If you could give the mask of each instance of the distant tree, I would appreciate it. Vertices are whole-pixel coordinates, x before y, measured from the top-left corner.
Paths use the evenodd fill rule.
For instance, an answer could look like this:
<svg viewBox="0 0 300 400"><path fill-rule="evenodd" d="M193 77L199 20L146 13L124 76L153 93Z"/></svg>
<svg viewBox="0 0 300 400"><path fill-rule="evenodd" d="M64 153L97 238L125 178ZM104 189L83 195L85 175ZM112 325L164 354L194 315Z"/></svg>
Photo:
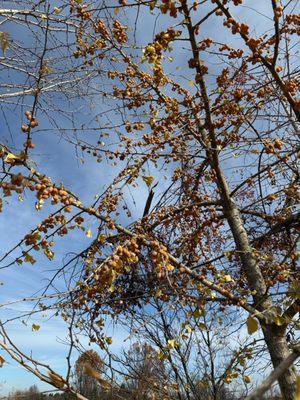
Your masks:
<svg viewBox="0 0 300 400"><path fill-rule="evenodd" d="M93 350L87 350L80 355L77 360L75 366L75 386L79 393L92 400L100 398L103 391L99 382L96 378L101 376L103 372L104 368L103 362L97 352Z"/></svg>
<svg viewBox="0 0 300 400"><path fill-rule="evenodd" d="M150 400L167 398L168 388L168 383L166 370L163 361L158 359L156 350L150 345L146 343L134 343L124 355L122 362L126 378L125 383L122 387L132 400Z"/></svg>

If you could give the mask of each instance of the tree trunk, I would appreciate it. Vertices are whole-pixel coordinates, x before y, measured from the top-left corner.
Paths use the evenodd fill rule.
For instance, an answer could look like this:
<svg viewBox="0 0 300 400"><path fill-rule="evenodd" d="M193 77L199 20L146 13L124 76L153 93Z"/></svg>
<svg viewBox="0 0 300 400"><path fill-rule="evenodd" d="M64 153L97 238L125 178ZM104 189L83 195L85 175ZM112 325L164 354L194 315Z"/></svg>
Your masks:
<svg viewBox="0 0 300 400"><path fill-rule="evenodd" d="M227 183L224 177L220 174L223 181L223 199L230 204L224 210L235 241L236 247L240 252L240 258L247 277L248 283L251 290L256 290L253 296L255 308L262 312L269 309L272 305L272 301L267 294L265 280L257 262L253 256L247 233L240 215L239 211L228 194L228 190ZM286 339L286 327L273 324L262 324L261 325L273 366L276 368L290 353ZM281 377L278 381L282 395L284 400L294 400L296 380L296 373L292 366Z"/></svg>
<svg viewBox="0 0 300 400"><path fill-rule="evenodd" d="M279 327L273 324L269 324L262 327L263 333L274 368L275 368L285 359L289 356L290 352L286 339L284 327ZM278 380L282 396L284 400L294 400L295 393L295 389L296 375L294 367L292 365Z"/></svg>

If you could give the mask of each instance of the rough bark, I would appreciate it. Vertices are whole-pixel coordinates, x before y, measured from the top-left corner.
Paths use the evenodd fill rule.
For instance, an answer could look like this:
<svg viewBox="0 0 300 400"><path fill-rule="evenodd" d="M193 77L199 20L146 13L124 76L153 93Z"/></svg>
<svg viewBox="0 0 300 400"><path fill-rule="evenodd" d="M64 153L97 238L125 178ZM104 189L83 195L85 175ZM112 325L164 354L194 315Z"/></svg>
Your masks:
<svg viewBox="0 0 300 400"><path fill-rule="evenodd" d="M264 336L272 362L274 369L291 354L286 340L285 329L272 324L262 327ZM295 369L291 365L278 379L280 389L283 396L284 400L294 400L295 393L296 375Z"/></svg>
<svg viewBox="0 0 300 400"><path fill-rule="evenodd" d="M241 262L246 274L250 289L255 291L256 293L253 297L256 308L261 311L267 310L272 304L271 300L266 295L266 286L263 276L255 259L252 255L247 233L245 229L238 210L233 204L227 211L227 219L233 235L237 249L240 253ZM286 339L285 332L285 327L274 325L276 324L265 324L261 323L265 341L268 349L274 369L289 356L290 352ZM286 400L293 400L295 391L296 379L296 375L292 366L285 371L279 379L278 379L282 396Z"/></svg>

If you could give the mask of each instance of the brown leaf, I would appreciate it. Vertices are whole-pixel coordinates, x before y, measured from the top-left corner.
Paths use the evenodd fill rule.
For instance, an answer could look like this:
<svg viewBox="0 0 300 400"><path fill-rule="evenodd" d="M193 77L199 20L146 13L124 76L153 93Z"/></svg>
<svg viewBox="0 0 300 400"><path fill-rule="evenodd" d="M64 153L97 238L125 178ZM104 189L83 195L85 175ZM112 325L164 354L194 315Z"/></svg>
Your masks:
<svg viewBox="0 0 300 400"><path fill-rule="evenodd" d="M65 385L64 381L63 381L62 377L61 377L55 373L49 372L48 371L48 375L53 385L58 388L62 389Z"/></svg>
<svg viewBox="0 0 300 400"><path fill-rule="evenodd" d="M259 326L257 320L252 317L248 317L247 320L247 328L248 332L250 335L254 333L258 330Z"/></svg>
<svg viewBox="0 0 300 400"><path fill-rule="evenodd" d="M2 367L5 361L5 360L0 354L0 369Z"/></svg>

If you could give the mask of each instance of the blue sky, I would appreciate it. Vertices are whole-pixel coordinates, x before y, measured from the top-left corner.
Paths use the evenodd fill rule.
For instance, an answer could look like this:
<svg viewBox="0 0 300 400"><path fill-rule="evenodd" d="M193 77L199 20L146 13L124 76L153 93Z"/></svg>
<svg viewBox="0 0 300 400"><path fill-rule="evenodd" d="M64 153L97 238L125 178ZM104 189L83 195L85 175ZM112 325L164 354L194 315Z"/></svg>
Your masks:
<svg viewBox="0 0 300 400"><path fill-rule="evenodd" d="M30 154L40 167L41 171L51 177L55 183L64 182L65 186L78 195L85 204L90 204L95 200L94 196L102 192L105 185L115 177L115 170L105 163L97 164L92 157L85 156L83 163L75 152L74 147L61 138L60 132L55 129L55 125L66 128L72 127L72 123L60 114L53 125L45 118L40 120L39 127L34 135L34 142L37 148ZM78 234L71 234L57 242L54 261L50 262L43 256L35 255L37 262L32 266L28 264L1 270L0 304L26 297L40 294L54 270L60 267L67 252L83 250L90 242L83 232ZM38 360L47 362L63 375L66 368L65 356L66 346L60 342L67 337L67 326L60 317L53 317L51 311L29 318L23 318L28 326L18 320L9 323L6 328L15 343ZM38 213L34 210L34 200L28 193L20 203L15 196L5 199L3 207L4 211L0 215L0 233L1 243L0 258L21 239L33 228L52 210L46 206ZM25 136L19 132L24 110L32 108L33 96L26 96L17 106L5 104L1 107L6 117L0 119L1 140L13 148L19 148ZM41 382L3 354L7 361L1 370L0 381L0 393L5 394L14 389L24 388L36 383L40 389L50 389L51 387ZM0 319L6 320L30 311L32 303L18 303L0 308ZM23 27L7 24L3 25L12 40L18 40L26 47L31 48L30 36L25 36ZM107 332L113 336L112 350L118 352L124 345L123 341L129 334L122 328L108 327ZM87 102L74 99L71 106L78 109L76 117L81 123L89 121L91 113L87 111ZM144 205L139 201L139 195L143 200L148 192L145 184L135 192L135 217L140 216ZM58 108L69 110L70 106L60 94L52 93L52 104ZM23 83L24 75L11 72L6 77L6 81ZM2 7L23 8L20 4L2 2ZM94 220L87 220L86 224L95 236ZM99 103L93 113L103 111L103 104L99 98ZM32 332L32 323L40 324L39 332ZM13 260L20 250L6 259L5 264ZM88 134L91 138L96 134L92 131ZM52 1L51 8L59 3ZM76 352L72 357L74 362L77 357ZM83 345L87 341L82 337ZM64 288L63 281L60 287ZM64 67L58 62L60 68ZM127 341L125 347L129 345Z"/></svg>

